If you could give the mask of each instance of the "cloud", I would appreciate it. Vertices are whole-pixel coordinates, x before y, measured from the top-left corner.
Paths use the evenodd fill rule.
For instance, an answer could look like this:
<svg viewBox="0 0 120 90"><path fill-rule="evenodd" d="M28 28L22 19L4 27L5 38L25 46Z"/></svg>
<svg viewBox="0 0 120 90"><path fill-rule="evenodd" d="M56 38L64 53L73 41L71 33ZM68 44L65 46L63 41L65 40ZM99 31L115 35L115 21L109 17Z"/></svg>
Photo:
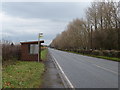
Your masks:
<svg viewBox="0 0 120 90"><path fill-rule="evenodd" d="M86 2L76 3L72 2L74 3L64 2L17 2L11 3L13 2L6 2L8 3L3 3L2 6L2 10L6 12L8 12L6 13L13 16L17 16L27 18L43 18L47 19L45 18L52 19L64 19L62 18L67 19L79 17L83 17L84 15L84 8L88 7L90 4L90 2Z"/></svg>
<svg viewBox="0 0 120 90"><path fill-rule="evenodd" d="M43 32L44 36L45 44L50 44L50 43L55 37L58 33L60 33L65 30L66 27L69 22L76 18L80 18L85 17L84 9L90 5L90 2L71 3L67 2L59 2L61 3L55 2L3 2L2 5L2 11L0 11L0 25L2 22L2 31L0 31L0 34L2 34L4 39L11 40L15 42L25 41L30 40L37 40L38 34L38 33Z"/></svg>
<svg viewBox="0 0 120 90"><path fill-rule="evenodd" d="M2 19L2 32L3 38L10 40L17 41L17 42L21 41L32 40L37 40L37 37L38 33L43 32L45 41L45 44L49 44L51 40L55 37L55 35L64 30L68 22L56 20L45 19L37 18L27 18L15 17L7 15L5 12L1 12L3 13L0 13L0 19Z"/></svg>

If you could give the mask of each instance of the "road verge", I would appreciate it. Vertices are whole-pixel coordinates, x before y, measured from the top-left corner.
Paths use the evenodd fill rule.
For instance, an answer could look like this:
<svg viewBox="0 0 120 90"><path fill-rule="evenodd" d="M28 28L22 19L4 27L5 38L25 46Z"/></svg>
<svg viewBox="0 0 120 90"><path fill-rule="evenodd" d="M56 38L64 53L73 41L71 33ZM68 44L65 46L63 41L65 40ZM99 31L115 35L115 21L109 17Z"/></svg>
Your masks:
<svg viewBox="0 0 120 90"><path fill-rule="evenodd" d="M51 55L51 53L49 54L52 56L53 60L54 63L56 67L59 71L59 74L62 80L65 87L66 88L70 88L74 89L74 87L68 78L65 74L61 67L58 63L56 59L53 55Z"/></svg>

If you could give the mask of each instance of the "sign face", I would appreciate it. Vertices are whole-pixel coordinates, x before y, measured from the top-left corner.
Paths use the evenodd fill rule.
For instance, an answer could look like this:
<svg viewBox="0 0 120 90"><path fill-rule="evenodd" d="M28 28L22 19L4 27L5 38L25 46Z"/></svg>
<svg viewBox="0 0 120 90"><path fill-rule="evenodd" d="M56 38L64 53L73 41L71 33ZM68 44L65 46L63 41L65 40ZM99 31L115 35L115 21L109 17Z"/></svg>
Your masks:
<svg viewBox="0 0 120 90"><path fill-rule="evenodd" d="M43 33L39 33L39 38L43 37Z"/></svg>
<svg viewBox="0 0 120 90"><path fill-rule="evenodd" d="M39 35L43 35L43 33L39 33Z"/></svg>

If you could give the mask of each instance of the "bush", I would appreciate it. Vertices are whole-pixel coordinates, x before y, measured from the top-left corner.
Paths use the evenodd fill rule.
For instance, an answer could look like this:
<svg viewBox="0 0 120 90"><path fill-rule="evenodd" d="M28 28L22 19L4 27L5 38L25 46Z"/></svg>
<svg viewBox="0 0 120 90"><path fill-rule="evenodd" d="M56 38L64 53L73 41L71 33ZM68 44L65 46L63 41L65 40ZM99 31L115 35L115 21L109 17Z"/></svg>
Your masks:
<svg viewBox="0 0 120 90"><path fill-rule="evenodd" d="M92 54L95 55L103 56L112 57L118 57L120 52L115 50L101 50L103 51L97 50L92 51Z"/></svg>
<svg viewBox="0 0 120 90"><path fill-rule="evenodd" d="M93 55L97 55L102 56L103 54L104 53L99 50L96 50L92 51L92 53Z"/></svg>
<svg viewBox="0 0 120 90"><path fill-rule="evenodd" d="M110 51L112 57L118 57L118 55L119 51L113 50Z"/></svg>
<svg viewBox="0 0 120 90"><path fill-rule="evenodd" d="M86 54L91 54L93 52L91 50L87 50L83 52Z"/></svg>
<svg viewBox="0 0 120 90"><path fill-rule="evenodd" d="M4 42L2 44L2 60L3 62L14 58L19 59L20 59L21 52L20 45L15 45L11 42L5 41L4 39Z"/></svg>
<svg viewBox="0 0 120 90"><path fill-rule="evenodd" d="M118 51L117 57L120 58L120 51Z"/></svg>
<svg viewBox="0 0 120 90"><path fill-rule="evenodd" d="M106 56L111 57L112 55L110 51L111 50L104 50L102 51L104 56Z"/></svg>

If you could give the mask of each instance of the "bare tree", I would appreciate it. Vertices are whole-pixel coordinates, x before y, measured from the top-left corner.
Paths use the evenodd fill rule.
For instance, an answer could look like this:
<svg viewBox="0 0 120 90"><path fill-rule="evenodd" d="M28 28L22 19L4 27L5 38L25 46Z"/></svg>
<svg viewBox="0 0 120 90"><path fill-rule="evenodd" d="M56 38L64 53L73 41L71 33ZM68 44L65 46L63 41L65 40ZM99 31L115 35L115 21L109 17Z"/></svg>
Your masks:
<svg viewBox="0 0 120 90"><path fill-rule="evenodd" d="M92 40L92 48L95 49L117 49L118 46L119 48L120 43L119 39L120 33L119 34L120 26L120 2L104 1L106 2L102 1L104 2L92 2L90 7L87 8L86 13L86 21L82 19L78 19L78 18L73 20L73 21L69 23L66 30L64 31L59 35L55 38L51 44L53 46L57 48L64 49L83 49L85 48L90 49L91 43ZM92 26L92 31L91 29Z"/></svg>

